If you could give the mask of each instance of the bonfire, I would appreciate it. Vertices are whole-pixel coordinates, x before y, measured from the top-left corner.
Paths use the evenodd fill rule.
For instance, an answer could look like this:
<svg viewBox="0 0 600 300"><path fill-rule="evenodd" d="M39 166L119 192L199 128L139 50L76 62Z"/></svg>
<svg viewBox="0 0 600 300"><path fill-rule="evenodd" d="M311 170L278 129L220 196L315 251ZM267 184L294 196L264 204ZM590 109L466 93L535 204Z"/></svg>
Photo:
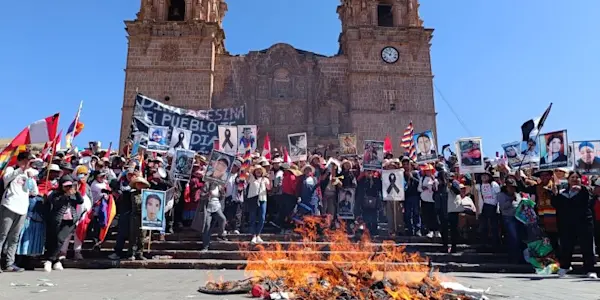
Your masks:
<svg viewBox="0 0 600 300"><path fill-rule="evenodd" d="M247 258L246 273L249 277L240 281L210 281L198 291L210 294L250 293L263 299L331 300L355 300L438 299L480 299L483 295L476 296L446 288L428 259L416 254L407 253L404 248L390 241L379 244L373 243L366 232L356 239L356 234L350 235L345 230L331 230L327 219L310 217L304 219L302 225L297 227L296 232L302 236L301 243L292 243L286 248L280 243L253 246Z"/></svg>

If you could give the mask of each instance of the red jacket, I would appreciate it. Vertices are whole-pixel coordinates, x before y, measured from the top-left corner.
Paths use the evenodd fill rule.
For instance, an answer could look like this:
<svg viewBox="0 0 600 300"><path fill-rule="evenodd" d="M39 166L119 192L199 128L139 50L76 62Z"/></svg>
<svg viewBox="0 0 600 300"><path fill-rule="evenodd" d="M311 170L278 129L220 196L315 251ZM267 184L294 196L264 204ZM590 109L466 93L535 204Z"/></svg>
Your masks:
<svg viewBox="0 0 600 300"><path fill-rule="evenodd" d="M297 176L289 170L284 171L284 172L282 184L282 192L285 194L292 195L296 197L298 197L300 192L298 188L299 186L299 181L301 176Z"/></svg>

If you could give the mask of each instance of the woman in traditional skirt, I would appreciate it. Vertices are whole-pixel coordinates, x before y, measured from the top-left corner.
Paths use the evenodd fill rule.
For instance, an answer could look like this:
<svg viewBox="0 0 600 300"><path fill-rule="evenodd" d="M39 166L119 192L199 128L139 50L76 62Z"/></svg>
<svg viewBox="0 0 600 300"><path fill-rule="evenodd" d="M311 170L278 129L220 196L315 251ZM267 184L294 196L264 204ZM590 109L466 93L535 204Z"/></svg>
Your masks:
<svg viewBox="0 0 600 300"><path fill-rule="evenodd" d="M16 254L20 256L20 265L29 270L33 270L33 266L31 263L31 257L41 256L44 252L45 239L46 233L45 218L45 206L43 197L37 195L29 197L29 206L27 216L22 230L20 234L20 238Z"/></svg>

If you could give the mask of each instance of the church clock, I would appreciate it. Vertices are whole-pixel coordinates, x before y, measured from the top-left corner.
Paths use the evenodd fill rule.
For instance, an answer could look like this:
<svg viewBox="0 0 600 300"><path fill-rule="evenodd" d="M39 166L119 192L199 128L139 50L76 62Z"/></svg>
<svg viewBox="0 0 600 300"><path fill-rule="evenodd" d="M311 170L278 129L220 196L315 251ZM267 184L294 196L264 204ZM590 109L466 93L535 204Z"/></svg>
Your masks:
<svg viewBox="0 0 600 300"><path fill-rule="evenodd" d="M399 58L399 53L397 49L393 47L389 46L382 48L381 55L383 61L389 64L392 64L397 62Z"/></svg>

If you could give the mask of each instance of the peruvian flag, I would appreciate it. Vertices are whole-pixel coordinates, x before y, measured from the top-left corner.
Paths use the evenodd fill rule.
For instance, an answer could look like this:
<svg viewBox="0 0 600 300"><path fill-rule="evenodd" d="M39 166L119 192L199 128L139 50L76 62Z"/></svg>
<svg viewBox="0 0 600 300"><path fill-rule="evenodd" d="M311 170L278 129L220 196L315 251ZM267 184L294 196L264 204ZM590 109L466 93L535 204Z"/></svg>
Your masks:
<svg viewBox="0 0 600 300"><path fill-rule="evenodd" d="M262 156L266 158L267 160L271 160L271 146L270 139L268 133L267 133L264 140L263 147Z"/></svg>
<svg viewBox="0 0 600 300"><path fill-rule="evenodd" d="M384 143L383 147L384 153L392 153L392 144L390 136L389 135L384 139Z"/></svg>
<svg viewBox="0 0 600 300"><path fill-rule="evenodd" d="M104 157L105 158L110 158L110 156L112 149L111 150L112 146L112 142L110 142L109 145L108 149L105 154Z"/></svg>
<svg viewBox="0 0 600 300"><path fill-rule="evenodd" d="M291 163L291 157L290 159L289 154L286 147L282 147L283 151L283 159L284 163Z"/></svg>
<svg viewBox="0 0 600 300"><path fill-rule="evenodd" d="M35 122L28 126L24 129L15 137L11 143L14 146L32 144L39 144L54 140L56 136L59 118L59 113L57 113L52 116L46 118Z"/></svg>
<svg viewBox="0 0 600 300"><path fill-rule="evenodd" d="M47 160L54 155L58 149L58 145L61 143L62 129L55 138L51 141L46 142L46 143L42 151L41 156L42 160L46 161Z"/></svg>

